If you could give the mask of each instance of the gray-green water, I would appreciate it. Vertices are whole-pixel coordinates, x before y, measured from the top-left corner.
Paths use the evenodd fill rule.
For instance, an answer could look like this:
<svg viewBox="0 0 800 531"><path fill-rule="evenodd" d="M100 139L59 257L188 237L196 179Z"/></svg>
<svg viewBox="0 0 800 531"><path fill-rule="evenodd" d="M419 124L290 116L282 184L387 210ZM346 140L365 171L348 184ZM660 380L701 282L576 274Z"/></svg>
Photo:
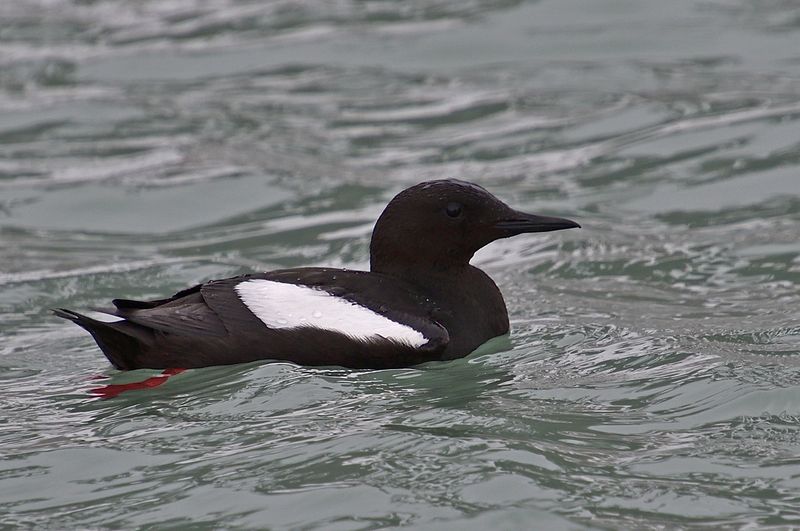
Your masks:
<svg viewBox="0 0 800 531"><path fill-rule="evenodd" d="M422 529L727 528L800 526L800 5L790 1L337 1L277 2L218 0L3 0L0 7L0 522L7 528L190 528L361 529L404 525ZM505 293L514 329L509 342L465 359L416 369L369 372L261 364L187 371L154 388L103 400L88 394L98 384L146 379L157 372L114 373L86 333L48 313L48 308L103 306L113 297L160 297L206 279L284 266L327 265L365 268L371 225L391 195L413 182L454 176L482 184L517 208L578 219L585 229L498 241L475 257Z"/></svg>

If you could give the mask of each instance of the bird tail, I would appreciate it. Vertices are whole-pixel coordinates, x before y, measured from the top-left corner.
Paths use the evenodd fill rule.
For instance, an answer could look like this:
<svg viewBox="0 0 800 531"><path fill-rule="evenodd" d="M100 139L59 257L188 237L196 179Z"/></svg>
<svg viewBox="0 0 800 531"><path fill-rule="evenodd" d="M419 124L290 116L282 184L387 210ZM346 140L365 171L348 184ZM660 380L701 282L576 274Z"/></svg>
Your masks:
<svg viewBox="0 0 800 531"><path fill-rule="evenodd" d="M59 308L51 310L56 316L70 320L89 332L105 355L115 368L122 370L127 370L136 368L135 360L141 356L144 346L141 335L141 327L124 321L106 323L67 309Z"/></svg>

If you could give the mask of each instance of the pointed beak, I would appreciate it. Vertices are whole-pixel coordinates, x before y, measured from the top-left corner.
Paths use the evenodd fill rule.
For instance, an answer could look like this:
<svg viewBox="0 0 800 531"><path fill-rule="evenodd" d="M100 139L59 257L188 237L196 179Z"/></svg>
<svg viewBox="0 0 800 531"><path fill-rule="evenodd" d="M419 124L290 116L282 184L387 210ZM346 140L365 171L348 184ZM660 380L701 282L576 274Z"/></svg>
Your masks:
<svg viewBox="0 0 800 531"><path fill-rule="evenodd" d="M524 233L541 232L546 232L574 228L582 228L579 224L574 221L563 218L533 215L517 211L512 211L512 215L507 219L502 220L494 224L496 228L509 232L508 236Z"/></svg>

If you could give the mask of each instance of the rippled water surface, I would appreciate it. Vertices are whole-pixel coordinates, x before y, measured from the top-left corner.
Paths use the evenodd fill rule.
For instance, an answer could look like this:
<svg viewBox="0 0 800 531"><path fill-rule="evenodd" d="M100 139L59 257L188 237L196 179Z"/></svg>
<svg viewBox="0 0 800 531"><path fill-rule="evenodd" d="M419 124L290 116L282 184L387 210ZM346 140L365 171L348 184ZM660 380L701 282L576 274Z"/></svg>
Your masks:
<svg viewBox="0 0 800 531"><path fill-rule="evenodd" d="M9 528L104 528L109 527L359 529L401 525L425 529L726 528L800 526L800 5L790 1L457 1L7 0L0 3L0 523ZM193 370L163 378L158 371L114 372L84 331L49 314L49 307L91 308L116 297L160 297L206 279L286 266L331 265L366 269L371 225L389 198L408 184L447 176L478 182L517 208L578 219L584 229L497 241L474 258L503 289L512 319L512 335L465 359L404 370L366 371L259 364ZM98 399L90 390L150 378L166 380L159 386Z"/></svg>

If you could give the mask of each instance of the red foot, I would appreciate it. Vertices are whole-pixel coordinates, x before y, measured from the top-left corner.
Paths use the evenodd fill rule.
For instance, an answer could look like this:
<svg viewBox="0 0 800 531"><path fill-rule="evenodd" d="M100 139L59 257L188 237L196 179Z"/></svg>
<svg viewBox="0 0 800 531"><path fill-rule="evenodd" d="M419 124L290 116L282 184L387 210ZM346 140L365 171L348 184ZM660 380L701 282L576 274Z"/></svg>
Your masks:
<svg viewBox="0 0 800 531"><path fill-rule="evenodd" d="M90 389L90 393L104 399L115 397L126 391L151 388L159 386L166 382L169 377L185 371L187 369L179 368L170 368L162 371L161 375L153 376L142 381L123 384L112 384Z"/></svg>

